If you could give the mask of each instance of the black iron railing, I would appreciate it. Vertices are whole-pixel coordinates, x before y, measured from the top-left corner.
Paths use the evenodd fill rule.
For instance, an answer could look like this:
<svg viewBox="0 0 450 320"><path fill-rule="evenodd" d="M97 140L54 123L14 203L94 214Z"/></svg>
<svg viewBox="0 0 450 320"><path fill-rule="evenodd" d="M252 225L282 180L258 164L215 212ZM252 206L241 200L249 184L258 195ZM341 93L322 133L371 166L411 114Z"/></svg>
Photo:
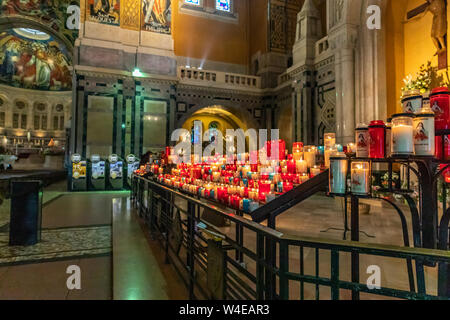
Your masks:
<svg viewBox="0 0 450 320"><path fill-rule="evenodd" d="M247 219L238 211L219 208L216 204L201 200L162 185L150 179L134 176L133 180L132 197L140 216L147 225L151 235L159 239L165 251L166 262L174 265L189 290L190 299L240 299L251 300L274 299L368 299L372 298L429 299L450 299L449 289L438 294L437 288L447 285L449 277L450 251L368 244L352 241L324 240L290 236ZM352 263L366 257L368 261L383 262L385 270L381 269L383 280L379 288L370 287L360 274L361 268ZM395 285L387 286L382 283L390 280L390 272L408 275L407 268L417 267L405 281L404 285L395 280ZM439 266L429 271L437 276L424 277L423 265L436 265Z"/></svg>

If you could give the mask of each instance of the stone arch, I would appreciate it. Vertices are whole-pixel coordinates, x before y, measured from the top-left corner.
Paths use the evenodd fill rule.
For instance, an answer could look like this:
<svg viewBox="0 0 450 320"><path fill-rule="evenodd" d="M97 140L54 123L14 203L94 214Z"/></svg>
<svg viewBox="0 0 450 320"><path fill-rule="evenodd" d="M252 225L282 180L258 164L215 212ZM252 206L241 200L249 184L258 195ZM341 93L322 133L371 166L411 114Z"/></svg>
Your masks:
<svg viewBox="0 0 450 320"><path fill-rule="evenodd" d="M207 104L199 104L194 106L189 109L189 111L176 121L175 128L181 128L184 123L190 118L198 111L212 107L216 107L232 114L246 124L247 128L261 129L260 125L247 110L233 106L221 103L219 104L213 104L209 103Z"/></svg>

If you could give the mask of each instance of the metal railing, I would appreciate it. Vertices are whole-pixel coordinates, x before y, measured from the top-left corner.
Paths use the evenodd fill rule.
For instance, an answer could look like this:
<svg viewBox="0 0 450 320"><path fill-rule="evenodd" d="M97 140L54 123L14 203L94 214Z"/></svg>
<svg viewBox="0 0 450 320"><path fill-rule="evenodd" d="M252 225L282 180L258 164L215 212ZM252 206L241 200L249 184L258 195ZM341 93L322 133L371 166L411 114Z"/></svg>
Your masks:
<svg viewBox="0 0 450 320"><path fill-rule="evenodd" d="M449 293L449 278L450 252L426 249L369 244L347 241L316 239L286 235L244 218L241 212L217 207L215 203L208 202L166 187L150 179L134 176L132 186L132 200L140 215L147 225L151 235L159 239L165 251L166 262L173 264L188 288L190 299L262 300L267 299L334 299L385 299L389 298L410 299L449 299L450 294L438 295L438 286L446 285ZM404 268L400 275L407 274L407 261L411 261L415 267L413 288L407 278L402 285L395 279L395 288L382 285L377 288L370 287L361 278L359 264L360 257L378 261L385 259L387 264L393 263L393 268ZM435 266L430 272L435 272L437 277L424 277L424 266ZM384 277L389 277L389 272L383 272Z"/></svg>

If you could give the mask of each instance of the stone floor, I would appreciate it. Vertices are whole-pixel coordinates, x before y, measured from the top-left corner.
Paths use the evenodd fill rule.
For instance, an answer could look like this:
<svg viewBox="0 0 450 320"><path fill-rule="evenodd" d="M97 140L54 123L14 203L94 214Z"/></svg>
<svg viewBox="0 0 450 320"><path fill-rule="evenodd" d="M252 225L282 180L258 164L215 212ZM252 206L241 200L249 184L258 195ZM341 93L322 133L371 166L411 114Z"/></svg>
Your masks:
<svg viewBox="0 0 450 320"><path fill-rule="evenodd" d="M186 289L170 265L165 265L162 258L163 253L158 243L150 238L130 209L129 192L99 192L69 193L65 192L66 184L62 182L48 187L44 190L44 204L42 218L42 241L36 245L27 247L17 246L9 247L9 201L5 201L0 209L0 300L7 299L72 300L70 299L95 300L126 299L137 300L152 299L156 300L169 299L187 299ZM66 283L68 276L66 270L69 265L78 265L81 271L81 290L68 290ZM113 240L115 244L113 253Z"/></svg>
<svg viewBox="0 0 450 320"><path fill-rule="evenodd" d="M42 216L42 239L40 243L34 246L24 247L20 246L8 247L8 237L9 211L5 202L2 206L2 220L4 224L0 234L0 299L100 299L112 299L111 235L111 226L112 198L118 195L106 194L68 194L64 191L65 183L53 185L44 190L44 204ZM68 290L66 283L68 276L66 270L69 265L76 265L80 267L82 286L81 290Z"/></svg>

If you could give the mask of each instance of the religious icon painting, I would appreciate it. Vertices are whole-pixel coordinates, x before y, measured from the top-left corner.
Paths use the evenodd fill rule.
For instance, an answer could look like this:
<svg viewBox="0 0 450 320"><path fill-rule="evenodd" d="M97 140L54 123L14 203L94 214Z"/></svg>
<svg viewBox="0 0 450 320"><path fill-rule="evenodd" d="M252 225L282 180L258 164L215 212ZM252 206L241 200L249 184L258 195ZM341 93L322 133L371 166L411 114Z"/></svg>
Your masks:
<svg viewBox="0 0 450 320"><path fill-rule="evenodd" d="M142 26L143 30L150 31L163 34L171 34L171 0L142 0Z"/></svg>
<svg viewBox="0 0 450 320"><path fill-rule="evenodd" d="M106 24L115 25L120 25L120 0L88 0L87 12L88 20Z"/></svg>

